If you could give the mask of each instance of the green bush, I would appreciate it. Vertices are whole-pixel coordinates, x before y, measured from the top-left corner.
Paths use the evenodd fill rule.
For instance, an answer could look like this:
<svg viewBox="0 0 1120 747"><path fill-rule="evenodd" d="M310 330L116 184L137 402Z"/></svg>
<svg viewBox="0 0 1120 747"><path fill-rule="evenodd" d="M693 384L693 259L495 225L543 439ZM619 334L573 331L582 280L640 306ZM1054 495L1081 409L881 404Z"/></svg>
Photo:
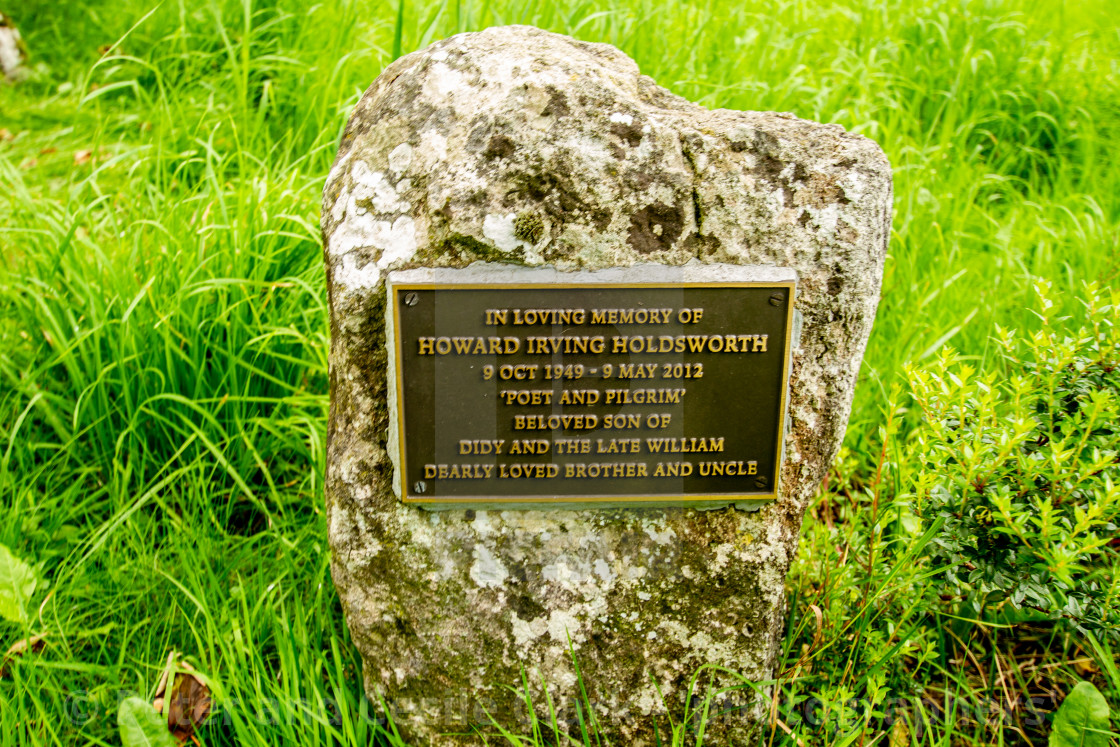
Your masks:
<svg viewBox="0 0 1120 747"><path fill-rule="evenodd" d="M1025 614L1072 621L1080 630L1116 630L1120 617L1120 549L1115 535L1120 514L1118 405L1120 401L1120 334L1116 323L1120 310L1120 292L1086 286L1087 322L1077 332L1064 331L1047 283L1036 286L1041 302L1039 329L1030 333L997 328L995 365L984 364L985 374L952 350L946 350L928 367L908 369L913 398L924 417L909 443L913 487L912 508L927 528L942 521L940 530L927 549L948 593L955 593L974 608L1022 619Z"/></svg>

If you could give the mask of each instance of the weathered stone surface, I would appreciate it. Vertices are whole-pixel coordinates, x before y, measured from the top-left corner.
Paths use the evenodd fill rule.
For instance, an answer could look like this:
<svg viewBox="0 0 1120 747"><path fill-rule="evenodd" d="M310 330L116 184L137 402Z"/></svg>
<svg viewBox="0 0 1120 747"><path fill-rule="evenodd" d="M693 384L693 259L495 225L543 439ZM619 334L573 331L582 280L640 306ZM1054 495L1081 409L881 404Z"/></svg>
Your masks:
<svg viewBox="0 0 1120 747"><path fill-rule="evenodd" d="M891 177L886 159L875 143L834 126L803 121L785 114L705 110L658 87L619 51L524 27L506 27L453 37L392 63L365 93L350 119L325 189L322 222L332 312L331 405L326 486L334 576L354 639L363 656L366 687L394 703L402 728L420 741L455 741L437 734L465 730L483 706L500 715L512 701L502 685L518 685L523 667L532 683L546 682L553 700L570 700L577 692L569 642L606 732L619 744L652 744L653 717L667 707L679 717L690 675L702 664L719 664L757 681L771 678L783 625L783 583L796 547L803 512L842 439L859 366L877 306L890 221ZM393 493L386 392L385 276L395 268L466 266L479 260L576 270L640 264L722 263L792 267L799 275L800 342L793 351L787 443L780 500L758 511L669 509L470 511L431 512L403 506ZM750 714L721 720L708 730L717 741L748 739L759 726Z"/></svg>
<svg viewBox="0 0 1120 747"><path fill-rule="evenodd" d="M21 78L26 72L22 66L27 57L26 47L18 30L7 16L0 12L0 73L9 81L15 81Z"/></svg>

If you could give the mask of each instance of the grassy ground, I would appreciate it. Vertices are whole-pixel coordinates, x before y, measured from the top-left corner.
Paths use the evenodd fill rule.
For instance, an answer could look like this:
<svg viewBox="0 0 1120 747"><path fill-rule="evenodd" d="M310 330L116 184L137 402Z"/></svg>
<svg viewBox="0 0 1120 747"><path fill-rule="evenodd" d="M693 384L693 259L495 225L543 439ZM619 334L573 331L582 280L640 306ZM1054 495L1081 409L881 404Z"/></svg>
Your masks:
<svg viewBox="0 0 1120 747"><path fill-rule="evenodd" d="M1120 680L1108 636L1089 640L1057 625L978 620L941 595L890 529L897 423L887 424L889 391L907 362L924 362L948 342L985 368L993 325L1030 326L1033 280L1050 279L1061 310L1077 317L1084 279L1114 284L1120 276L1120 175L1113 146L1120 133L1120 25L1110 0L907 3L864 0L525 2L510 0L432 4L275 0L18 2L7 4L33 52L34 78L0 94L0 540L49 579L28 625L0 624L0 650L29 633L45 634L43 650L7 661L0 685L0 744L117 744L115 705L122 692L151 695L169 650L182 651L210 680L222 714L199 735L206 744L369 744L376 732L330 578L321 492L326 401L327 316L317 223L320 192L344 119L362 91L394 56L455 32L504 23L526 23L621 47L664 86L711 107L784 110L866 134L882 143L896 171L896 212L883 296L844 453L806 524L800 560L791 578L790 621L774 744L1021 744L1041 738L1025 704L1048 710L1077 678L1093 679L1120 706ZM892 702L910 713L905 729L883 717Z"/></svg>

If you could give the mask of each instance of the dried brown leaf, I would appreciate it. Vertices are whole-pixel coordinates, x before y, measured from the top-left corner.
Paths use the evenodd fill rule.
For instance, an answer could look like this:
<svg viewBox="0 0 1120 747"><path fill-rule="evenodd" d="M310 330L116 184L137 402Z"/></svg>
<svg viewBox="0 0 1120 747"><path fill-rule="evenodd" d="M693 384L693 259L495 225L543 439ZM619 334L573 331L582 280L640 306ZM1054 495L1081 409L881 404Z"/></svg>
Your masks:
<svg viewBox="0 0 1120 747"><path fill-rule="evenodd" d="M45 637L42 635L35 635L28 638L21 639L17 641L8 649L0 663L0 679L6 678L8 671L7 663L10 659L30 653L37 653L43 649L45 645Z"/></svg>
<svg viewBox="0 0 1120 747"><path fill-rule="evenodd" d="M180 660L178 652L171 650L168 655L165 666L155 692L153 705L158 714L166 715L169 732L181 743L189 741L197 742L193 732L208 719L211 708L211 697L209 689L201 679L197 676L189 663Z"/></svg>
<svg viewBox="0 0 1120 747"><path fill-rule="evenodd" d="M192 739L196 729L204 723L211 711L211 695L208 687L195 675L189 672L179 673L175 680L175 685L167 702L168 727L174 737L182 743Z"/></svg>
<svg viewBox="0 0 1120 747"><path fill-rule="evenodd" d="M18 655L22 655L28 652L36 653L42 650L45 644L45 637L42 635L35 635L28 638L22 639L15 642L6 652L5 658L10 658Z"/></svg>
<svg viewBox="0 0 1120 747"><path fill-rule="evenodd" d="M161 677L156 689L154 696L161 704L156 707L157 712L163 713L162 704L162 698L166 693L168 681L172 671L176 668L175 664L178 654L173 650L168 654L164 669L161 674Z"/></svg>
<svg viewBox="0 0 1120 747"><path fill-rule="evenodd" d="M1088 678L1099 673L1100 670L1093 660L1086 658L1073 660L1072 664L1080 676Z"/></svg>
<svg viewBox="0 0 1120 747"><path fill-rule="evenodd" d="M83 165L89 162L92 157L92 151L87 149L79 151L74 154L74 162L78 165Z"/></svg>

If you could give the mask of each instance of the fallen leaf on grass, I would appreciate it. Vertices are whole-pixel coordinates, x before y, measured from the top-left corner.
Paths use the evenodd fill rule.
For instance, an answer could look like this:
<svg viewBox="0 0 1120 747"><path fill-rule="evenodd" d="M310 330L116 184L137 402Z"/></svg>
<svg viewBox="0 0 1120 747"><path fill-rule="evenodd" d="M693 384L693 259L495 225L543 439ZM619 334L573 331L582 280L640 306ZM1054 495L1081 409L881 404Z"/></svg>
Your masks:
<svg viewBox="0 0 1120 747"><path fill-rule="evenodd" d="M889 733L889 747L911 747L912 742L907 722L904 718L899 718L894 724Z"/></svg>
<svg viewBox="0 0 1120 747"><path fill-rule="evenodd" d="M2 661L0 661L0 679L6 678L8 671L7 663L12 659L18 656L22 656L27 653L36 653L42 650L44 645L44 635L35 635L28 638L20 639L7 650Z"/></svg>
<svg viewBox="0 0 1120 747"><path fill-rule="evenodd" d="M168 729L182 744L191 739L196 729L204 724L211 711L211 697L209 689L198 677L190 673L181 673L176 678L175 686L167 703Z"/></svg>
<svg viewBox="0 0 1120 747"><path fill-rule="evenodd" d="M29 651L35 653L42 650L44 646L45 637L42 635L35 635L27 638L19 640L9 648L5 655L6 658L23 655Z"/></svg>
<svg viewBox="0 0 1120 747"><path fill-rule="evenodd" d="M1072 662L1077 673L1083 677L1088 677L1099 673L1100 670L1092 660L1088 658L1081 658Z"/></svg>
<svg viewBox="0 0 1120 747"><path fill-rule="evenodd" d="M156 712L163 713L163 697L166 692L168 680L171 673L174 668L176 659L178 655L176 651L173 650L169 652L167 659L154 695L154 704Z"/></svg>
<svg viewBox="0 0 1120 747"><path fill-rule="evenodd" d="M74 162L78 165L83 165L87 163L91 160L92 154L92 150L82 150L74 153Z"/></svg>
<svg viewBox="0 0 1120 747"><path fill-rule="evenodd" d="M40 150L39 155L48 155L57 152L56 148L51 146L47 146Z"/></svg>
<svg viewBox="0 0 1120 747"><path fill-rule="evenodd" d="M6 128L0 128L0 141L5 141L5 142L13 140L15 136Z"/></svg>
<svg viewBox="0 0 1120 747"><path fill-rule="evenodd" d="M173 650L169 655L166 666L156 690L153 706L157 714L166 714L166 722L168 731L180 744L194 739L194 731L205 722L211 712L211 695L208 687L194 672L192 667L186 662L176 662L177 654ZM170 695L165 696L168 690L168 683L174 672L174 682L170 688Z"/></svg>

